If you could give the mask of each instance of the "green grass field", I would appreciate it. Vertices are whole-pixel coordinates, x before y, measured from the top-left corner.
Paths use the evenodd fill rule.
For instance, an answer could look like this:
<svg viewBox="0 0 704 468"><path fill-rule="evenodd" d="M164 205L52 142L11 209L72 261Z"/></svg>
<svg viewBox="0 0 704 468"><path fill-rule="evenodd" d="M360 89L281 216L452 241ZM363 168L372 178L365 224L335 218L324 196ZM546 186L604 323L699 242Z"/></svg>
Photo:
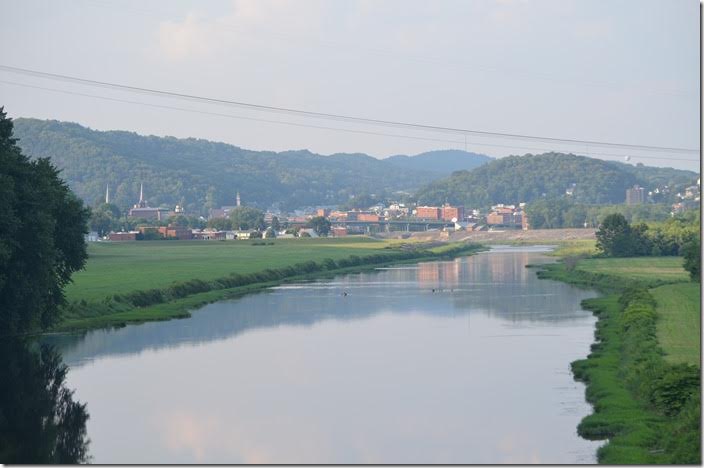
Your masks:
<svg viewBox="0 0 704 468"><path fill-rule="evenodd" d="M658 317L657 328L657 337L660 344L666 354L665 359L673 363L686 363L696 365L700 363L701 303L700 283L679 283L655 288L650 291L656 301Z"/></svg>
<svg viewBox="0 0 704 468"><path fill-rule="evenodd" d="M106 297L131 291L165 287L176 281L195 279L210 280L233 273L251 273L270 268L277 268L309 260L318 261L328 257L335 260L354 255L364 256L365 252L380 253L389 243L361 237L314 239L287 239L273 240L274 245L254 246L251 241L156 241L109 243L91 243L88 248L89 258L85 269L73 275L74 282L65 289L68 300L101 300Z"/></svg>
<svg viewBox="0 0 704 468"><path fill-rule="evenodd" d="M633 280L641 280L647 282L663 281L668 282L689 282L689 274L684 270L682 257L635 257L633 258L593 258L580 260L577 265L577 269L593 273L611 275Z"/></svg>
<svg viewBox="0 0 704 468"><path fill-rule="evenodd" d="M595 254L598 252L596 248L596 241L592 239L582 239L578 240L572 240L560 242L555 250L550 255L561 257L574 256L590 256Z"/></svg>

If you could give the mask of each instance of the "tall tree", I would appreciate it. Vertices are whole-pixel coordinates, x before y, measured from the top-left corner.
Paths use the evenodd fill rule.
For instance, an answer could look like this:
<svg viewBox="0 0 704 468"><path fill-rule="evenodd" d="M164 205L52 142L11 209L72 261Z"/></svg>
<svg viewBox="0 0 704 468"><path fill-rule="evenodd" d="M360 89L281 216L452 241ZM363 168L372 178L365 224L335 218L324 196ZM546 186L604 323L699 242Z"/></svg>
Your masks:
<svg viewBox="0 0 704 468"><path fill-rule="evenodd" d="M331 225L330 221L325 218L326 217L318 216L313 218L307 223L307 227L314 229L316 233L320 236L327 236L331 229Z"/></svg>
<svg viewBox="0 0 704 468"><path fill-rule="evenodd" d="M70 281L72 273L82 268L87 257L84 235L87 231L88 210L59 177L58 171L47 158L31 161L22 154L13 135L13 122L6 115L4 108L0 108L0 214L0 311L0 335L22 333L49 326L58 319L58 308L64 302L63 287Z"/></svg>
<svg viewBox="0 0 704 468"><path fill-rule="evenodd" d="M607 215L596 234L597 242L596 247L608 256L619 257L623 257L632 255L633 249L631 235L631 227L623 215L619 213Z"/></svg>
<svg viewBox="0 0 704 468"><path fill-rule="evenodd" d="M235 229L240 229L244 230L253 229L261 230L265 228L264 214L262 211L252 207L240 206L232 210L230 214L230 219L232 222L232 227Z"/></svg>

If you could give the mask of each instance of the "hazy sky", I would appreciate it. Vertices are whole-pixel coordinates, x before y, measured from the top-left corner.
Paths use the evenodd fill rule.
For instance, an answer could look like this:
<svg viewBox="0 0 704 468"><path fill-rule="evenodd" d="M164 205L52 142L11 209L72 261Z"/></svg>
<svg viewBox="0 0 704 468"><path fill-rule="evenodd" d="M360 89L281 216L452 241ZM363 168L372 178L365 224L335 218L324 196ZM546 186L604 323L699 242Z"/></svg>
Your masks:
<svg viewBox="0 0 704 468"><path fill-rule="evenodd" d="M699 3L695 0L525 0L424 1L242 0L204 1L0 0L0 64L168 91L305 110L470 129L564 138L699 149ZM262 112L86 86L0 71L0 102L11 116L75 121L96 129L121 129L146 134L207 138L253 149L285 150L306 148L318 153L365 152L381 158L398 153L412 154L433 149L465 147L463 135L364 125ZM584 153L614 153L603 158L623 160L624 151L580 145L558 145L469 135L466 149L497 156L555 149ZM698 155L629 150L632 162L698 169ZM265 120L285 121L294 126L124 103L18 86L6 81L124 100ZM305 127L300 124L397 135L374 135Z"/></svg>

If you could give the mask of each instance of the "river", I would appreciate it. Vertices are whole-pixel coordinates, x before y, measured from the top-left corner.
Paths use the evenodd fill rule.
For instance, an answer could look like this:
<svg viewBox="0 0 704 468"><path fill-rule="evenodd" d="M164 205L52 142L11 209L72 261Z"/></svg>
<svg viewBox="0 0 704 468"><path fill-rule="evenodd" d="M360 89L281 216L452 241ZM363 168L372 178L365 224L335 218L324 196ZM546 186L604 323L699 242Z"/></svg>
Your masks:
<svg viewBox="0 0 704 468"><path fill-rule="evenodd" d="M67 385L76 390L74 398L87 404L89 452L95 463L474 463L594 463L598 442L583 441L576 433L577 423L592 410L584 399L584 385L573 380L568 363L588 355L596 318L580 308L580 300L596 295L555 281L539 280L527 264L552 261L541 247L505 247L452 261L422 263L300 284L285 285L235 300L211 304L193 313L191 318L51 338L68 366Z"/></svg>

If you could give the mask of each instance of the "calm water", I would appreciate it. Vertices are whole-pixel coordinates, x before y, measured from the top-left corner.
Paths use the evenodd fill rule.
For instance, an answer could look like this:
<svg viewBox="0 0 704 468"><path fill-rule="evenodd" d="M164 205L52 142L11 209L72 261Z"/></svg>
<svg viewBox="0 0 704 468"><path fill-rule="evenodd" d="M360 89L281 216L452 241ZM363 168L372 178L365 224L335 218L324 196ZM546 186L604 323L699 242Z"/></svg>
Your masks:
<svg viewBox="0 0 704 468"><path fill-rule="evenodd" d="M96 463L285 463L593 463L598 443L581 440L576 433L577 422L592 410L584 401L584 385L574 382L568 367L572 360L586 356L593 338L594 317L579 306L581 300L594 295L557 282L539 280L525 264L549 261L538 249L506 248L453 261L427 263L297 285L282 286L267 292L205 306L189 319L139 325L112 331L94 331L82 337L53 338L70 369L66 383L76 390L75 398L87 404L89 451Z"/></svg>

